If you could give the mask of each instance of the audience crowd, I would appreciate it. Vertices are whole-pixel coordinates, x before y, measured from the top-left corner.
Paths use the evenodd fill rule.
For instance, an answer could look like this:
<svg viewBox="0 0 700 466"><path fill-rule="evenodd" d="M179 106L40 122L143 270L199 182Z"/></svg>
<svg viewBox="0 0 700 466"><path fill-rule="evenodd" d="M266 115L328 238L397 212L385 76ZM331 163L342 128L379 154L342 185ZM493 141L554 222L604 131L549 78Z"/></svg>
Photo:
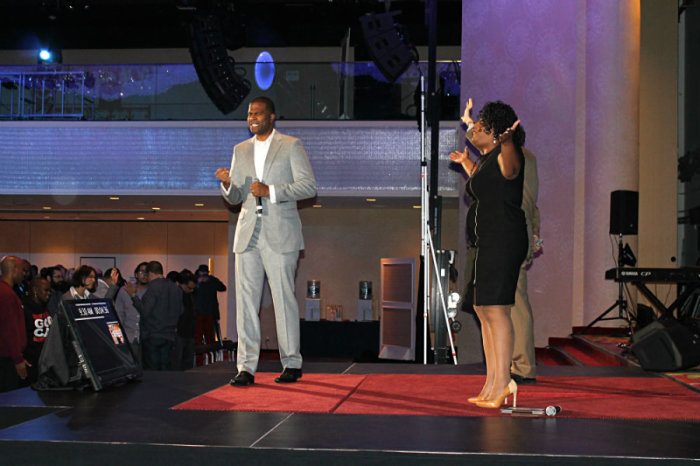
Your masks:
<svg viewBox="0 0 700 466"><path fill-rule="evenodd" d="M39 376L39 360L52 323L60 309L60 302L89 299L111 299L123 333L130 346L136 362L145 370L186 370L195 366L195 345L210 344L220 340L218 292L226 291L226 286L217 278L209 273L208 265L200 265L195 272L185 269L164 274L162 265L159 261L142 262L137 265L130 280L125 279L117 267L101 271L87 264L68 269L61 264L40 269L26 260L15 256L5 256L0 261L0 393L35 383Z"/></svg>

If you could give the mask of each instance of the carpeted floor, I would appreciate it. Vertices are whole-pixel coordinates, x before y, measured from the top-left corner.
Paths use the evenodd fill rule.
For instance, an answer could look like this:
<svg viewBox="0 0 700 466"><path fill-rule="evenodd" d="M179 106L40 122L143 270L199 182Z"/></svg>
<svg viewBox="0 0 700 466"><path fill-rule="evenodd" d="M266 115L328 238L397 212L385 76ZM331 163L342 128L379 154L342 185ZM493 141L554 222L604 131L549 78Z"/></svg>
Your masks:
<svg viewBox="0 0 700 466"><path fill-rule="evenodd" d="M173 407L173 409L229 411L259 411L360 414L457 416L490 416L501 415L500 410L479 408L465 401L468 396L478 393L484 380L483 376L469 375L383 374L358 375L342 374L306 374L297 384L281 385L273 382L277 374L257 373L255 385L248 387L234 387L226 385ZM562 407L561 417L580 418L643 419L700 421L700 394L666 378L606 377L538 377L538 384L519 387L518 406L537 407L557 405Z"/></svg>

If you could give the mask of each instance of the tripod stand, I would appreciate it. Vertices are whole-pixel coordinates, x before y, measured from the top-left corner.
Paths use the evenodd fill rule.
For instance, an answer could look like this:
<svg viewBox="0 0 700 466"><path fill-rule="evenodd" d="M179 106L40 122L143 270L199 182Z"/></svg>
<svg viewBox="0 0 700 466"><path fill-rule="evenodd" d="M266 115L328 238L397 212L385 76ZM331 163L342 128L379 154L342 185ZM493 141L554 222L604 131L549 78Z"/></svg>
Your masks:
<svg viewBox="0 0 700 466"><path fill-rule="evenodd" d="M585 327L585 328L576 334L580 335L585 334L593 325L600 321L609 320L616 320L620 319L625 320L630 328L631 330L631 320L629 314L628 303L624 296L624 284L620 279L621 273L625 260L623 242L623 234L619 232L618 241L618 256L616 270L616 277L618 284L618 298L616 302ZM618 317L604 317L616 308L618 308Z"/></svg>
<svg viewBox="0 0 700 466"><path fill-rule="evenodd" d="M428 217L429 194L427 184L427 164L425 154L425 120L425 88L423 74L420 78L421 117L420 119L421 127L421 222L421 254L423 261L423 363L427 364L428 319L430 304L430 269L429 262L433 264L435 276L439 276L439 270ZM438 278L437 283L438 296L444 316L444 320L447 327L447 334L449 338L451 354L454 364L458 364L452 334L450 330L446 302L446 297ZM436 308L432 312L439 312ZM435 127L430 130L435 132Z"/></svg>

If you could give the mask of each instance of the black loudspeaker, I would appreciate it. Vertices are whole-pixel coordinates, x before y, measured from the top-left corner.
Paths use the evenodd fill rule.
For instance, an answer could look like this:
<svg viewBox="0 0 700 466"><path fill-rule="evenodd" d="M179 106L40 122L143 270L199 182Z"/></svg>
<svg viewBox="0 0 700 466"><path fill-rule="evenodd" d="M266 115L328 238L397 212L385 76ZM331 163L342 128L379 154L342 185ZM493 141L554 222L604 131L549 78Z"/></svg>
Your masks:
<svg viewBox="0 0 700 466"><path fill-rule="evenodd" d="M90 299L77 301L62 301L50 327L49 334L42 348L38 366L39 380L31 386L37 390L64 389L68 388L83 389L91 385L96 392L112 385L140 378L142 374L137 364L111 299Z"/></svg>
<svg viewBox="0 0 700 466"><path fill-rule="evenodd" d="M237 74L233 58L228 55L224 37L223 26L219 17L212 12L196 12L192 17L189 24L189 30L191 42L190 52L194 66L200 81L205 91L211 100L223 114L227 114L235 110L244 100L249 93L251 88L250 82Z"/></svg>
<svg viewBox="0 0 700 466"><path fill-rule="evenodd" d="M401 76L415 58L415 54L404 41L399 31L394 24L394 16L398 12L388 12L380 14L369 13L359 18L360 24L368 51L377 67L387 80L392 83Z"/></svg>
<svg viewBox="0 0 700 466"><path fill-rule="evenodd" d="M654 371L672 371L686 369L700 364L700 338L694 329L681 323L674 319L667 318L651 323L633 335L631 342L631 350L638 359L643 369Z"/></svg>
<svg viewBox="0 0 700 466"><path fill-rule="evenodd" d="M638 231L638 209L639 197L638 192L634 191L619 190L611 192L610 215L610 234L636 235Z"/></svg>

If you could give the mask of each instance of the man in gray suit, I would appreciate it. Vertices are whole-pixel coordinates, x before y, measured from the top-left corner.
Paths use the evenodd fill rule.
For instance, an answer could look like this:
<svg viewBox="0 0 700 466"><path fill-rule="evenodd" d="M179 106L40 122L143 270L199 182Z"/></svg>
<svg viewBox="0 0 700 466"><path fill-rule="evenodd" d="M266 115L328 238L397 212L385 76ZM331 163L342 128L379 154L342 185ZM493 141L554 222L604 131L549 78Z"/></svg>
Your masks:
<svg viewBox="0 0 700 466"><path fill-rule="evenodd" d="M242 204L234 237L236 301L238 344L237 367L239 372L230 383L239 386L253 384L258 363L260 348L260 329L259 310L265 273L268 278L273 300L280 355L284 371L274 380L279 383L296 382L302 375L301 367L299 313L295 292L295 275L299 253L304 247L300 221L296 201L312 197L316 194L316 182L307 156L300 140L277 132L274 128L275 112L274 103L267 97L255 97L249 105L248 124L253 137L235 146L230 169L223 168L217 169L216 176L220 181L222 196L231 204Z"/></svg>

